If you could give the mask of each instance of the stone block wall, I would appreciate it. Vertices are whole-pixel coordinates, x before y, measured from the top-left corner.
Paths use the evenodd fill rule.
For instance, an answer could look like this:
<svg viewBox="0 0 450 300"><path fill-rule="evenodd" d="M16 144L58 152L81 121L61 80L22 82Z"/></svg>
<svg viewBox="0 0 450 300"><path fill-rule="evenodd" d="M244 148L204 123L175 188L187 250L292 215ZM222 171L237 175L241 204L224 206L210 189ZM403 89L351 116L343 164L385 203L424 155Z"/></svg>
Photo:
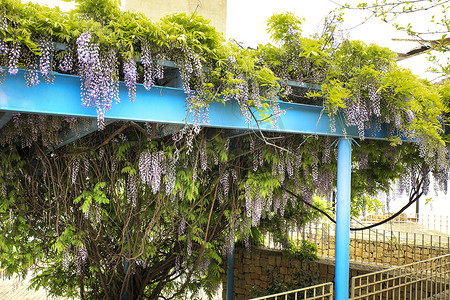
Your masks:
<svg viewBox="0 0 450 300"><path fill-rule="evenodd" d="M450 253L449 247L442 247L418 244L414 245L411 241L411 244L407 244L389 241L380 241L357 239L350 239L350 260L394 266L398 266L424 260L446 254ZM319 255L322 255L326 257L335 257L335 243L334 239L329 239L326 244L322 244L322 242L318 242Z"/></svg>
<svg viewBox="0 0 450 300"><path fill-rule="evenodd" d="M234 300L248 299L254 296L252 291L266 289L274 277L280 282L291 282L298 277L299 270L319 280L317 283L334 282L335 272L335 241L330 238L325 245L318 243L319 253L330 259L323 258L315 262L303 262L283 256L281 251L262 248L255 248L249 251L237 247L235 254L234 289ZM350 259L361 263L350 262L350 278L356 276L384 269L388 266L394 266L407 264L435 257L449 253L448 249L426 245L408 245L391 241L379 241L356 239L350 239ZM223 278L223 299L226 299L226 271ZM367 262L381 264L378 266L368 265Z"/></svg>
<svg viewBox="0 0 450 300"><path fill-rule="evenodd" d="M309 275L318 279L317 283L334 282L335 272L334 260L320 259L316 262L302 262L295 259L283 256L282 251L262 248L255 248L250 251L246 251L245 249L237 248L235 252L234 279L234 299L239 300L249 299L254 296L253 289L260 290L266 288L272 280L273 275L278 281L285 282L291 282L296 279L300 270ZM350 277L356 276L379 270L381 267L369 267L365 265L351 264L350 269ZM226 288L227 284L226 265L225 267L225 273L223 277L223 299L226 299ZM304 286L300 286L296 288L301 288Z"/></svg>

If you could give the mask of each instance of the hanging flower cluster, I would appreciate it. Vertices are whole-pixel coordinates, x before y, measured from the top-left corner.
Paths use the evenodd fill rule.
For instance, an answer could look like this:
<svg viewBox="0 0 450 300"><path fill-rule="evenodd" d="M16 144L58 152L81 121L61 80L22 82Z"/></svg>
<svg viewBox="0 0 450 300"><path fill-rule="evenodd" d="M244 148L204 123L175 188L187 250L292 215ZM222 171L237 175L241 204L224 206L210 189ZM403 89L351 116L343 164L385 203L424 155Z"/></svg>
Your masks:
<svg viewBox="0 0 450 300"><path fill-rule="evenodd" d="M77 40L78 68L81 79L81 93L83 106L97 108L98 122L99 128L103 129L105 125L104 120L105 112L111 109L113 101L119 101L118 94L117 69L117 57L114 50L104 51L100 51L99 44L94 41L91 32L84 32ZM130 75L127 82L130 92L131 97L133 94L133 75Z"/></svg>
<svg viewBox="0 0 450 300"><path fill-rule="evenodd" d="M365 56L366 46L349 43L331 47L324 42L301 37L299 24L292 15L277 15L271 19L271 34L282 46L261 46L258 50L240 49L219 39L216 32L195 16L175 15L156 26L134 14L104 10L100 20L93 20L95 13L78 12L76 21L72 15L53 14L61 29L39 19L39 26L26 26L37 22L33 10L28 14L5 0L0 7L0 64L2 75L18 74L18 67L24 67L27 84L32 87L42 81L51 83L53 72L58 71L80 76L82 104L97 110L99 127L104 128L104 115L119 98L119 81L123 81L131 101L135 102L140 83L148 91L155 85L171 85L177 71L167 72L160 60L173 60L182 79L187 108L195 122L170 137L136 123L116 135L117 123L64 147L57 148L60 131L84 127L79 119L17 114L3 127L0 142L3 146L0 182L5 205L2 216L14 230L22 230L26 238L35 233L16 215L19 210L28 215L26 222L36 222L35 230L51 242L38 245L55 245L60 254L55 265L78 277L112 274L109 288L123 291L123 257L130 260L129 274L152 274L154 265L168 268L163 271L179 278L191 271L207 279L217 273L221 253L230 255L236 239L243 240L248 248L254 227L283 233L288 225L303 226L314 214L307 208L317 202L317 196L332 198L336 177L336 153L332 137L289 136L269 133L244 136L225 130L205 129L200 126L208 123L209 103L236 101L247 123L253 122L267 110L272 122L282 113L277 96L289 101L308 101L304 97L318 97L317 93L296 95L297 90L278 82L280 78L322 84L320 99L337 124L357 127L361 140L385 122L392 135L417 142L421 156L405 145L390 146L388 142L364 140L353 152L353 197L385 191L403 171L399 187L402 192L417 187L416 178L422 179L424 194L428 191L432 175L439 190L446 190L448 183L447 169L448 151L435 145L440 139L436 121L442 110L433 89L393 67L390 53L383 51L372 57ZM148 140L144 132L159 134L155 140ZM24 16L29 20L22 25L13 21ZM90 262L98 262L103 268L93 268ZM2 239L11 239L9 231ZM64 42L64 47L54 42ZM86 289L87 294L96 289Z"/></svg>

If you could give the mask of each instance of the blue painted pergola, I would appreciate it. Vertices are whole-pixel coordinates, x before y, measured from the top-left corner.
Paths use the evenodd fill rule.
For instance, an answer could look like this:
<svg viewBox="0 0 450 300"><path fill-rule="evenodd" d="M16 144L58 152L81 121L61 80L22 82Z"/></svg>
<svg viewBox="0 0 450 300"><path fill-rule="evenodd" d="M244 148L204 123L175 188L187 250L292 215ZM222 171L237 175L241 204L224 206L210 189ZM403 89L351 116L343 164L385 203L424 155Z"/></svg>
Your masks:
<svg viewBox="0 0 450 300"><path fill-rule="evenodd" d="M273 128L270 122L263 122L247 124L241 114L239 105L233 101L228 101L225 106L220 103L211 103L209 110L209 127L242 130L260 130L270 132L302 134L309 135L313 134L339 137L338 150L336 219L336 259L335 282L336 300L348 299L349 277L350 198L351 188L351 139L359 137L357 127L346 127L340 122L336 122L336 130L331 133L330 120L327 114L323 112L323 107L292 103L280 102L280 109L286 112L279 117L277 127ZM56 73L53 86L42 83L32 88L27 88L24 78L25 70L20 70L16 76L7 75L4 83L0 85L0 129L11 119L13 113L17 112L66 116L72 116L96 119L97 115L96 110L85 108L81 105L80 94L80 78L76 76L66 75ZM186 95L183 90L181 78L178 74L178 79L173 81L172 87L164 87L156 86L147 92L142 85L138 84L136 88L136 99L134 103L128 102L128 89L121 83L119 95L122 102L113 105L111 110L105 114L107 125L117 120L183 125L187 123L192 123L192 116L187 116L186 105ZM233 271L234 259L232 255L228 261L227 299L233 299ZM92 126L81 135L69 135L65 137L64 143L68 143L97 129L95 121ZM367 132L366 139L382 139L386 137L386 129L373 135ZM173 67L168 71L177 73L177 71L169 61L165 67ZM301 88L305 86L297 83L291 85Z"/></svg>

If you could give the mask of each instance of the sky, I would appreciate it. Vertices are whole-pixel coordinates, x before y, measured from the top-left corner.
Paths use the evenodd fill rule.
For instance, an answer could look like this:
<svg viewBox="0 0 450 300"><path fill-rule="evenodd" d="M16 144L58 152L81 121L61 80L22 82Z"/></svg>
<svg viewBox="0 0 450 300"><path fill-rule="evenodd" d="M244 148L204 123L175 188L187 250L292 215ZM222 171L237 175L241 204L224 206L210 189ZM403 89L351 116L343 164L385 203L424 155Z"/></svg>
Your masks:
<svg viewBox="0 0 450 300"><path fill-rule="evenodd" d="M259 44L265 44L270 42L269 36L266 32L266 21L274 13L292 12L299 17L305 19L302 30L304 36L314 35L319 32L324 19L332 10L338 7L335 3L329 0L275 0L227 0L227 39L232 38L251 47L255 47ZM404 53L418 46L418 42L406 42L392 41L393 38L400 39L409 38L406 34L398 31L390 24L385 23L375 18L371 18L366 22L364 22L368 14L360 11L346 11L342 27L351 40L361 40L368 44L373 43L389 48L394 51ZM431 197L435 200L426 205L421 201L421 213L450 214L450 200L442 193L436 194L433 190L427 198ZM432 80L436 78L435 74L425 73L429 64L426 59L427 55L420 55L398 62L402 67L409 68L417 75ZM73 9L74 4L57 0L34 0L31 2L53 6L57 5L63 10ZM415 14L413 21L419 29L431 26L428 22L430 16L429 12ZM391 211L399 210L405 201L405 197L399 197L391 203ZM355 0L333 0L341 4L347 2L354 5L360 2ZM411 22L411 14L398 21L405 23ZM414 204L407 212L413 213L416 209Z"/></svg>
<svg viewBox="0 0 450 300"><path fill-rule="evenodd" d="M227 0L228 4L227 19L227 36L243 42L252 47L270 42L270 38L266 32L266 21L273 13L292 12L297 16L305 19L303 26L303 36L313 35L319 32L325 18L330 12L339 7L334 2L342 4L348 3L355 5L361 1L349 0L337 0L333 1L327 0L300 1L290 0L244 0ZM360 26L370 14L360 11L345 10L344 23L342 28L351 40L360 40L368 44L374 43L380 46L387 47L393 51L405 53L421 44L415 42L393 41L392 38L401 39L410 38L407 34L396 30L392 25L375 18L371 18ZM417 75L432 80L439 76L435 74L426 74L429 64L426 59L427 55L420 55L398 62L402 67L409 68ZM429 13L426 12L414 15L414 24L421 29L429 26ZM410 22L412 14L398 20L404 24Z"/></svg>
<svg viewBox="0 0 450 300"><path fill-rule="evenodd" d="M266 21L274 13L292 12L300 18L304 18L303 28L303 36L315 35L320 29L325 17L333 10L339 6L335 3L355 5L361 1L355 0L315 0L311 1L299 0L227 0L227 39L234 39L251 47L256 47L260 44L265 44L270 42L269 36L266 32ZM390 49L394 51L404 53L418 46L418 42L401 42L391 40L395 38L400 39L409 38L406 34L398 31L390 24L385 23L376 18L370 18L366 23L365 20L370 14L359 11L346 10L344 18L344 23L342 28L351 40L361 40L368 44L373 43ZM403 67L411 69L414 74L433 81L438 75L425 72L429 65L426 59L427 55L420 55L398 63ZM68 10L74 8L74 3L57 0L31 0L33 2L51 6L57 5L63 10ZM427 12L420 15L415 14L414 23L424 27L429 27ZM406 16L404 24L410 20L410 16ZM125 7L126 0L122 0L122 6Z"/></svg>

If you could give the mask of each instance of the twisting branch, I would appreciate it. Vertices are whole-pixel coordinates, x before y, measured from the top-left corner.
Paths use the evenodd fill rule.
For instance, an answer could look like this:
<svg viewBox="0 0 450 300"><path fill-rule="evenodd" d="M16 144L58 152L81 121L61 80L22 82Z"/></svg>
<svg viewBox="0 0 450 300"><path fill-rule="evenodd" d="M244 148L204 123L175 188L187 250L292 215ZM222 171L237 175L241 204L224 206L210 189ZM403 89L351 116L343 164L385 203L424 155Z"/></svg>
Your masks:
<svg viewBox="0 0 450 300"><path fill-rule="evenodd" d="M306 201L303 198L296 194L284 187L282 187L282 189L292 196L293 196L299 200L303 203L312 208L318 211L324 215L331 221L334 223L336 223L336 222L328 213L321 209Z"/></svg>
<svg viewBox="0 0 450 300"><path fill-rule="evenodd" d="M79 155L88 153L92 151L95 151L104 146L108 144L111 140L129 127L133 127L137 129L142 133L149 139L155 138L156 134L156 124L152 122L152 134L149 134L146 130L136 123L131 121L129 121L124 124L106 139L100 144L96 146L89 148L89 149L77 152L72 152L63 154L63 156L68 156Z"/></svg>
<svg viewBox="0 0 450 300"><path fill-rule="evenodd" d="M112 139L123 131L130 126L130 122L127 122L124 124L111 135L100 144L96 146L89 148L89 149L77 152L72 152L63 154L62 156L68 156L79 155L88 153L92 151L98 150L100 148L108 144Z"/></svg>
<svg viewBox="0 0 450 300"><path fill-rule="evenodd" d="M384 224L392 220L398 216L402 213L414 203L422 196L423 192L421 189L423 182L423 178L414 189L413 187L413 191L410 196L409 202L398 211L389 217L377 223L363 227L357 228L350 228L351 231L360 231L373 228L380 225ZM306 202L303 198L284 187L282 189L299 200L303 203L312 208L318 211L327 217L331 221L336 224L336 220L331 217L328 213L310 203Z"/></svg>
<svg viewBox="0 0 450 300"><path fill-rule="evenodd" d="M152 139L156 136L157 125L158 124L154 123L151 124L152 128L152 134L150 134L143 128L138 124L135 122L131 121L129 125L137 129L147 137L147 139L151 140Z"/></svg>

